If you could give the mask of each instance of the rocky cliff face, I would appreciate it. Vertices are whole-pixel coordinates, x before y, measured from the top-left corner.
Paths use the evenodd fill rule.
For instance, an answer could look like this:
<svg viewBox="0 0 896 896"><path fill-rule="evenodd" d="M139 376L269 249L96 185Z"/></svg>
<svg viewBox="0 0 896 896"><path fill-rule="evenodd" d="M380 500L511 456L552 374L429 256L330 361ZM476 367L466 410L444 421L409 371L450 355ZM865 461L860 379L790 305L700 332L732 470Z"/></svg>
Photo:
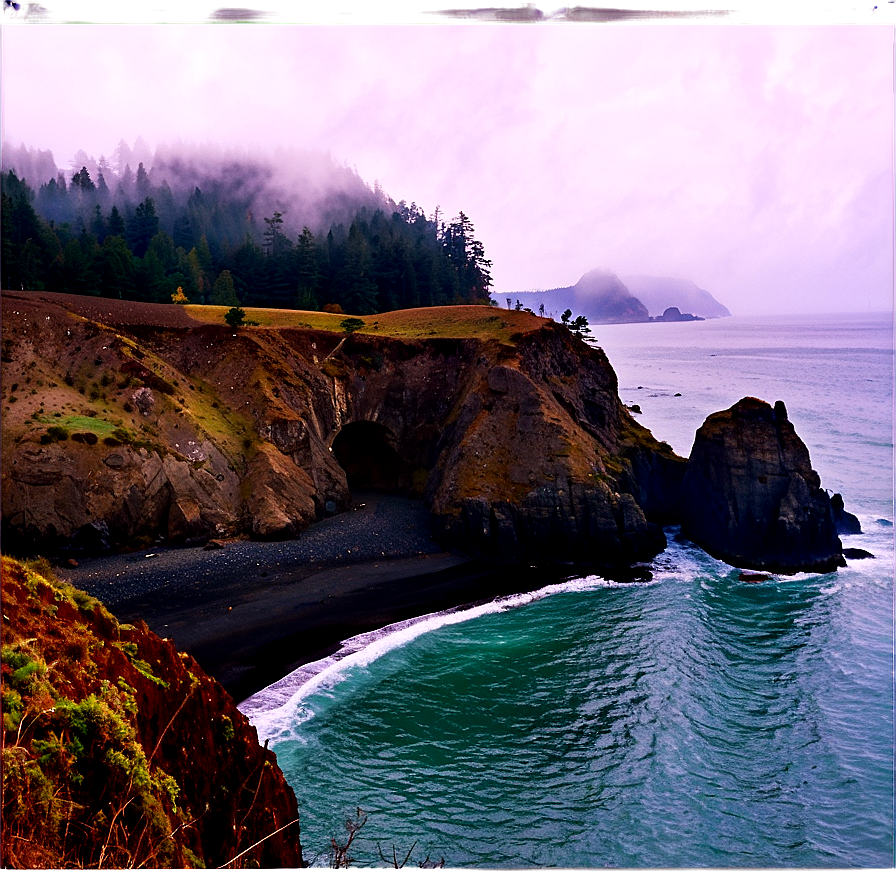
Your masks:
<svg viewBox="0 0 896 896"><path fill-rule="evenodd" d="M315 520L347 508L352 487L394 489L426 499L435 532L447 548L500 561L573 562L622 567L652 557L666 545L660 525L680 522L693 541L734 564L785 571L832 568L841 560L835 525L844 530L858 522L840 512L835 521L804 447L782 411L750 398L706 420L688 464L633 420L618 398L616 377L605 356L555 323L529 314L480 308L477 327L491 326L490 336L405 338L328 332L295 325L243 328L202 324L180 308L84 298L3 294L3 535L7 549L53 554L137 546L157 540L192 545L217 536L293 538ZM496 336L513 324L513 338Z"/></svg>
<svg viewBox="0 0 896 896"><path fill-rule="evenodd" d="M431 481L432 507L440 535L448 542L483 556L538 562L568 560L618 566L652 557L666 545L662 530L643 512L660 489L650 478L650 468L666 461L673 470L681 461L634 422L618 400L616 377L602 351L590 349L555 326L546 326L518 342L517 350L482 366L462 396L440 439L437 467Z"/></svg>
<svg viewBox="0 0 896 896"><path fill-rule="evenodd" d="M295 536L314 520L347 507L350 485L393 488L425 497L432 507L435 527L449 546L502 560L527 558L622 564L652 556L665 545L662 531L646 517L661 519L684 463L633 421L618 399L616 377L604 355L549 321L540 322L510 345L494 339L453 338L397 339L356 333L343 341L338 334L295 327L230 329L179 322L157 327L139 320L137 304L92 301L90 315L72 313L52 298L4 295L4 345L3 522L8 545L45 553L132 545L160 537L170 543L191 544L222 534L274 538Z"/></svg>
<svg viewBox="0 0 896 896"><path fill-rule="evenodd" d="M640 275L628 275L624 278L627 287L636 295L645 306L651 316L656 317L663 314L664 310L671 306L675 306L683 313L688 313L704 318L716 318L730 316L730 311L707 291L700 288L691 281L677 278Z"/></svg>
<svg viewBox="0 0 896 896"><path fill-rule="evenodd" d="M795 432L781 401L773 407L756 398L744 398L728 409L709 416L697 433L682 486L682 532L711 554L731 564L791 574L800 570L831 571L844 564L830 497L821 489L819 475L812 469L807 448Z"/></svg>
<svg viewBox="0 0 896 896"><path fill-rule="evenodd" d="M256 732L220 685L204 673L190 656L178 653L170 641L158 638L143 625L121 625L99 602L35 569L4 558L2 573L3 639L3 807L2 860L5 867L36 868L97 867L294 867L303 865L296 800L270 751L259 745Z"/></svg>
<svg viewBox="0 0 896 896"><path fill-rule="evenodd" d="M623 323L648 322L651 314L639 298L612 272L601 269L594 269L583 275L575 285L540 291L529 291L494 293L493 298L501 305L507 300L509 307L516 303L534 310L543 304L548 312L559 318L565 309L571 308L574 317L583 313L591 323Z"/></svg>

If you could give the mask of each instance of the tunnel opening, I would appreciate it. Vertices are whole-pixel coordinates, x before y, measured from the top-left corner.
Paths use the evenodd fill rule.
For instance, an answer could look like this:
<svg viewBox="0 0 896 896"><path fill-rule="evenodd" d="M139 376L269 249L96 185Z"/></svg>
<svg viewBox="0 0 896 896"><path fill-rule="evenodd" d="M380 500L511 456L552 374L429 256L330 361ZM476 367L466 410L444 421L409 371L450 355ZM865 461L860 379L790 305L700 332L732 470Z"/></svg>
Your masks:
<svg viewBox="0 0 896 896"><path fill-rule="evenodd" d="M333 441L332 448L334 456L345 472L349 488L353 491L366 490L405 493L409 485L404 480L402 460L394 446L395 437L387 427L371 421L357 421L344 426Z"/></svg>

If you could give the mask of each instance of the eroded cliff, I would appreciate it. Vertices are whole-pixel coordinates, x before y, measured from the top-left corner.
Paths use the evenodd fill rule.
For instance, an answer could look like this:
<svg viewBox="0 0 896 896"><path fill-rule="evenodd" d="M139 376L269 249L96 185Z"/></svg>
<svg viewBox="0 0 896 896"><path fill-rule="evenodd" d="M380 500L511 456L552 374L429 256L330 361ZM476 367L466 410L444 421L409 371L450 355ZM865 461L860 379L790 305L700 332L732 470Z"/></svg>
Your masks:
<svg viewBox="0 0 896 896"><path fill-rule="evenodd" d="M2 861L5 867L32 868L216 867L297 867L303 864L296 799L278 767L274 754L258 744L257 733L221 686L203 672L193 659L140 625L121 625L96 599L54 579L49 572L4 558L2 570L3 798Z"/></svg>
<svg viewBox="0 0 896 896"><path fill-rule="evenodd" d="M378 488L422 497L431 511L432 530L446 547L472 556L531 564L568 562L616 568L649 559L666 546L661 525L680 522L693 541L732 564L780 570L828 569L842 562L836 532L859 524L842 511L834 520L804 446L783 414L752 398L706 420L688 463L636 422L618 399L616 376L604 354L554 322L531 314L483 307L415 309L367 318L361 333L339 331L340 316L281 311L265 325L233 330L218 322L222 309L166 306L57 295L3 293L3 534L7 550L53 554L132 547L154 542L197 544L222 535L266 539L295 537L316 520L349 507L351 488Z"/></svg>
<svg viewBox="0 0 896 896"><path fill-rule="evenodd" d="M617 565L650 558L666 544L658 523L669 520L685 464L632 419L618 399L616 377L604 355L550 321L520 313L478 308L492 327L489 336L398 338L367 332L345 336L303 326L248 327L235 332L225 326L203 324L180 309L94 299L79 306L71 297L3 294L4 351L3 524L8 546L47 553L132 546L162 537L170 544L199 543L213 536L292 537L316 519L346 508L353 485L390 488L424 497L432 509L434 528L448 546L501 560L569 560Z"/></svg>

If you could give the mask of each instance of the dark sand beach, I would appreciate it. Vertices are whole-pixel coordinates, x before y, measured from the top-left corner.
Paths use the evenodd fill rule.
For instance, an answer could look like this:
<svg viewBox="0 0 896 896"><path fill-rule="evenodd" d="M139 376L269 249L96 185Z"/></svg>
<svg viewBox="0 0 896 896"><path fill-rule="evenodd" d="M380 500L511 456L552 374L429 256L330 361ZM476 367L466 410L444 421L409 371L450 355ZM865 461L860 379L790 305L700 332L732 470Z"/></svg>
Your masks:
<svg viewBox="0 0 896 896"><path fill-rule="evenodd" d="M140 552L83 560L78 568L64 571L63 577L99 598L125 623L142 619L160 636L170 638L180 650L190 653L240 701L303 664L335 652L348 637L420 615L532 589L573 575L574 569L540 570L475 561L443 551L431 538L427 512L421 501L373 493L356 496L354 509L317 523L295 540L273 543L233 541L216 550L151 548Z"/></svg>

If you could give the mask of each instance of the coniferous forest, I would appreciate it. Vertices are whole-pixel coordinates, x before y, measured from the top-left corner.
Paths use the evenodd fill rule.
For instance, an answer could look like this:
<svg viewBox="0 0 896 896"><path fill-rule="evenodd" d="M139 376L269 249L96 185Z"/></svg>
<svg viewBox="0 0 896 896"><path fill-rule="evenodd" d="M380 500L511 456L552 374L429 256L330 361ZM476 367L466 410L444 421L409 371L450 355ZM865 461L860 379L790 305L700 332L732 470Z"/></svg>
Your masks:
<svg viewBox="0 0 896 896"><path fill-rule="evenodd" d="M445 223L438 209L429 217L413 203L393 202L377 184L371 189L355 172L324 157L307 153L265 160L206 151L199 155L161 148L154 154L140 140L133 151L123 140L109 159L95 160L79 150L67 175L56 167L49 152L4 147L2 185L2 286L6 289L41 290L152 302L170 302L179 287L190 302L315 310L337 304L345 314L373 314L401 308L454 304L489 304L490 264L464 212Z"/></svg>

